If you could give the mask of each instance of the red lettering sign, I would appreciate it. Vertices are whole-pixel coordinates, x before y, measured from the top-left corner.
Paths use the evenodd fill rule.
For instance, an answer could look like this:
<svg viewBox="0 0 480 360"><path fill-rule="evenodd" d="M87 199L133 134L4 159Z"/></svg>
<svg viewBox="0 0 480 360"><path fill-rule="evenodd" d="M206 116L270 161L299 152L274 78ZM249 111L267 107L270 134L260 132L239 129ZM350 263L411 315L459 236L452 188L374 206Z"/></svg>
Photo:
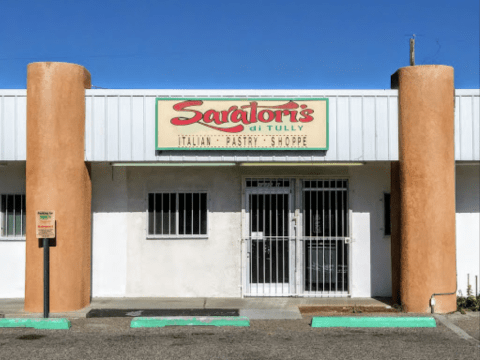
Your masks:
<svg viewBox="0 0 480 360"><path fill-rule="evenodd" d="M203 104L203 100L187 100L173 105L173 109L178 112L190 112L194 114L190 117L182 117L180 116L172 118L170 122L176 126L185 126L197 123L210 128L224 132L231 133L236 133L244 131L244 125L250 125L258 122L263 123L268 123L274 121L277 123L289 122L294 123L300 122L304 123L313 121L314 110L309 108L306 104L299 105L297 102L291 101L281 105L271 106L259 106L257 101L251 101L248 105L240 106L232 106L227 110L221 110L219 111L212 109L202 112L195 110L194 106L199 106ZM297 119L299 108L304 109L300 111L300 118ZM229 124L234 126L227 126Z"/></svg>

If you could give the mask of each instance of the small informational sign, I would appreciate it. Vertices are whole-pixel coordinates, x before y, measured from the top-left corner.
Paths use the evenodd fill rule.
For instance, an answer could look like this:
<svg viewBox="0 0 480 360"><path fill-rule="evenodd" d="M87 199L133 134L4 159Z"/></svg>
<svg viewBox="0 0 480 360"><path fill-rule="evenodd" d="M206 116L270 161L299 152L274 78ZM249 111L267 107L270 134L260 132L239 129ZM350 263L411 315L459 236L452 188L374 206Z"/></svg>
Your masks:
<svg viewBox="0 0 480 360"><path fill-rule="evenodd" d="M216 98L156 98L156 150L328 150L328 99L324 98Z"/></svg>
<svg viewBox="0 0 480 360"><path fill-rule="evenodd" d="M55 238L55 211L36 211L36 238Z"/></svg>

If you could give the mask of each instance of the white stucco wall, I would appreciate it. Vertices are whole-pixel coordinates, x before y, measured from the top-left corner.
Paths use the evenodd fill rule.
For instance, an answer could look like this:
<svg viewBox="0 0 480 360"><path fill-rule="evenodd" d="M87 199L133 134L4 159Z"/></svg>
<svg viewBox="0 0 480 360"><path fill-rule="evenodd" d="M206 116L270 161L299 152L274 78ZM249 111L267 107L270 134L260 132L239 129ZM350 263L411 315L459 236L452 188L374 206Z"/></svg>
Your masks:
<svg viewBox="0 0 480 360"><path fill-rule="evenodd" d="M241 191L239 178L231 168L193 168L189 167L175 168L143 168L135 167L127 169L127 175L130 217L128 233L127 254L127 296L167 296L236 297L240 296L240 248L241 234L240 197ZM155 239L145 240L147 234L146 201L148 193L160 191L196 191L207 191L209 237L204 239Z"/></svg>
<svg viewBox="0 0 480 360"><path fill-rule="evenodd" d="M127 225L128 221L126 175L126 168L120 168L93 164L92 169L92 267L92 297L108 297L125 296L127 265Z"/></svg>
<svg viewBox="0 0 480 360"><path fill-rule="evenodd" d="M114 174L112 179L112 167L105 165L94 165L92 174L94 191L93 212L93 296L125 296L178 297L182 296L237 297L241 295L240 282L240 249L241 231L240 199L241 190L239 177L231 169L209 168L113 167ZM208 192L209 226L209 237L201 239L147 239L147 196L150 191L189 191L201 190Z"/></svg>
<svg viewBox="0 0 480 360"><path fill-rule="evenodd" d="M458 288L465 296L467 292L467 285L468 273L470 276L470 285L472 285L472 291L475 292L475 276L478 276L478 284L480 293L480 235L480 164L478 165L470 165L456 166L456 222L457 262L457 274Z"/></svg>
<svg viewBox="0 0 480 360"><path fill-rule="evenodd" d="M353 213L352 230L353 243L352 248L352 286L351 291L352 297L391 296L391 271L390 236L384 236L384 206L383 199L384 193L390 193L390 164L386 163L368 164L368 165L350 168L350 207Z"/></svg>
<svg viewBox="0 0 480 360"><path fill-rule="evenodd" d="M115 167L105 164L93 164L92 235L92 297L111 296L199 296L236 297L241 295L241 254L240 249L241 227L241 177L262 175L283 176L341 175L349 178L349 204L353 214L353 234L351 276L353 297L376 296L391 296L390 238L383 235L383 192L390 192L390 165L386 163L371 163L364 166L344 168L332 167L285 169L274 167L264 170L257 168L229 168ZM161 191L196 190L208 190L209 198L210 238L198 240L146 240L146 201L148 192ZM467 286L467 274L470 274L470 283L475 290L475 275L479 276L480 200L480 165L456 167L456 216L458 289L465 295ZM25 242L0 239L0 298L24 297L25 271ZM0 167L0 193L25 193L25 163L19 162Z"/></svg>
<svg viewBox="0 0 480 360"><path fill-rule="evenodd" d="M385 162L357 167L278 168L222 167L112 167L106 164L94 164L92 173L93 185L93 228L92 293L94 297L108 296L195 297L241 297L241 217L242 199L241 186L242 176L336 176L341 175L350 179L350 206L353 212L352 277L352 297L387 296L391 295L390 238L383 236L383 192L388 192L390 187L390 165ZM209 199L209 237L202 239L147 239L147 193L160 191L207 191Z"/></svg>
<svg viewBox="0 0 480 360"><path fill-rule="evenodd" d="M25 240L10 240L0 238L0 298L23 298L25 289ZM0 194L7 194L12 193L25 194L25 162L11 162L6 166L0 166Z"/></svg>

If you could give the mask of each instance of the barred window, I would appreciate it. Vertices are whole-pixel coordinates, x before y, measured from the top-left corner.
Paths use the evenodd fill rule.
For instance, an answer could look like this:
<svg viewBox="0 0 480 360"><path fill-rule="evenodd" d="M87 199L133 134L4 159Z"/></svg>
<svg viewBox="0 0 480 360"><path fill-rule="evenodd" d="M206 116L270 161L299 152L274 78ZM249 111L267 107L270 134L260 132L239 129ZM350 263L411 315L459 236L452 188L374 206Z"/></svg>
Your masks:
<svg viewBox="0 0 480 360"><path fill-rule="evenodd" d="M24 238L26 231L26 216L25 195L21 194L2 194L0 197L0 224L1 226L0 237L5 238Z"/></svg>
<svg viewBox="0 0 480 360"><path fill-rule="evenodd" d="M148 196L148 236L179 237L191 237L207 235L207 194L203 192L190 193L183 192L179 193L150 193Z"/></svg>

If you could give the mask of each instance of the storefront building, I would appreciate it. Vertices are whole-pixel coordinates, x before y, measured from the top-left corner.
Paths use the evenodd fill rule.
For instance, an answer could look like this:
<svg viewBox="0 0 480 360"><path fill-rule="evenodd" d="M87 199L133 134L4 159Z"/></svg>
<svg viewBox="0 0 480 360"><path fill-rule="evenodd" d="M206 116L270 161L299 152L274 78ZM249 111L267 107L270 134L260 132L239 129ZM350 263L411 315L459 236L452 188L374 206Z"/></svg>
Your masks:
<svg viewBox="0 0 480 360"><path fill-rule="evenodd" d="M391 90L90 90L90 74L82 66L62 63L36 63L28 65L27 90L0 90L0 184L1 206L0 268L0 298L24 298L26 311L42 311L42 250L35 236L34 213L38 210L56 210L57 237L51 250L51 311L70 311L87 306L92 297L245 297L249 296L350 297L393 297L410 312L430 312L433 298L436 312L454 311L457 289L465 294L469 283L475 292L475 279L479 276L480 91L453 89L453 69L446 66L416 66L399 69L392 77Z"/></svg>

